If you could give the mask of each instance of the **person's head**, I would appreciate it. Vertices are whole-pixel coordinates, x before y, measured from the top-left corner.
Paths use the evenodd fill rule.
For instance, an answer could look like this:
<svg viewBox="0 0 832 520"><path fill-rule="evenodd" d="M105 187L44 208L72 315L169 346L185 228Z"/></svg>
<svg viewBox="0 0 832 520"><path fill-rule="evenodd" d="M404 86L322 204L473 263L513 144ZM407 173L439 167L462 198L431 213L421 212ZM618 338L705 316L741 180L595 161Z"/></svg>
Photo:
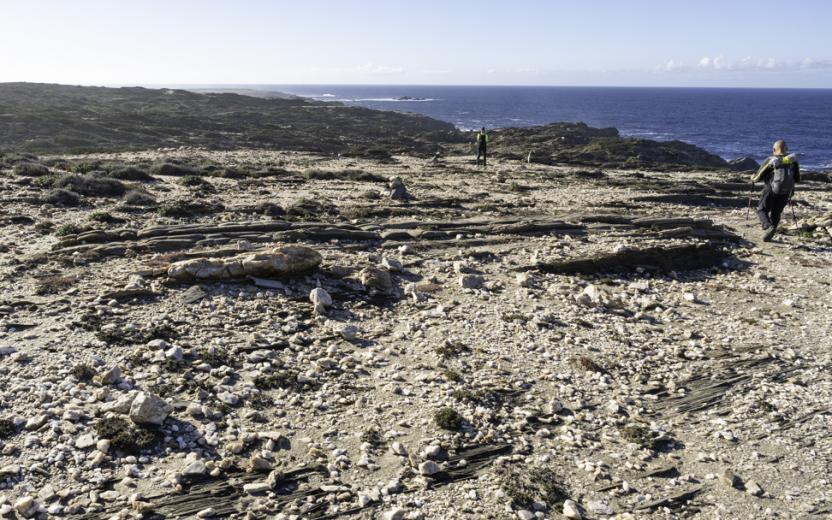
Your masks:
<svg viewBox="0 0 832 520"><path fill-rule="evenodd" d="M482 133L485 133L486 132L486 128L484 127L482 127L481 130Z"/></svg>
<svg viewBox="0 0 832 520"><path fill-rule="evenodd" d="M788 149L787 145L785 141L781 139L775 142L773 146L773 153L776 155L784 155L787 153Z"/></svg>

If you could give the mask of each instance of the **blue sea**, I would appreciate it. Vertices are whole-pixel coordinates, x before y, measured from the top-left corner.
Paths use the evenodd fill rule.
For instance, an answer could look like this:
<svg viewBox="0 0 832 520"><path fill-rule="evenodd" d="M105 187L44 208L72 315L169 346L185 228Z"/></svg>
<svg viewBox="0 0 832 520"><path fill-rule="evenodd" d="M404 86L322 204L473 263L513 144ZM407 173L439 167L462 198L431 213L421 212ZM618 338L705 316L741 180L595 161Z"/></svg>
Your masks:
<svg viewBox="0 0 832 520"><path fill-rule="evenodd" d="M680 140L692 143L728 159L747 156L761 160L767 156L774 141L781 138L787 141L791 150L800 154L802 167L814 169L832 169L832 89L750 89L555 87L386 86L290 85L256 85L249 88L279 91L324 101L334 101L377 109L415 112L450 122L462 129L514 127L537 125L553 122L584 122L595 127L616 127L624 135L660 140Z"/></svg>

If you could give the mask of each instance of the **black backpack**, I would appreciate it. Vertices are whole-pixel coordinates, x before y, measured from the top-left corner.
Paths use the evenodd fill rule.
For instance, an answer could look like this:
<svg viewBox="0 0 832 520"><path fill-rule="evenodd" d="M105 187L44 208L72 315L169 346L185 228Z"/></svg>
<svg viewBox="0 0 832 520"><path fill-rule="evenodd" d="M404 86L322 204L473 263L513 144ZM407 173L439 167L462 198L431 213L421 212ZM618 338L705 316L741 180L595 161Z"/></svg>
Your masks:
<svg viewBox="0 0 832 520"><path fill-rule="evenodd" d="M791 194L795 186L795 171L797 167L797 158L795 154L785 156L775 156L771 158L770 163L773 169L770 180L770 184L772 192L777 195L787 195Z"/></svg>

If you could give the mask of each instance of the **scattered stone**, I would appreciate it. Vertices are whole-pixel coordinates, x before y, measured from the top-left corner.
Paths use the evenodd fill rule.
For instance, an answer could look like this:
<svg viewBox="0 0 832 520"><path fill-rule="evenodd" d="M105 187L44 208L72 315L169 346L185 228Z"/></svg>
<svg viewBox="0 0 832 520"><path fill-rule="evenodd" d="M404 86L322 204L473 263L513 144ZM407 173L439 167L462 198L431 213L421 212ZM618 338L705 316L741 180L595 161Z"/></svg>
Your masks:
<svg viewBox="0 0 832 520"><path fill-rule="evenodd" d="M407 511L401 508L394 508L387 511L382 515L383 520L404 520L406 512Z"/></svg>
<svg viewBox="0 0 832 520"><path fill-rule="evenodd" d="M739 488L742 483L740 478L729 468L725 469L720 478L721 482L725 485L731 488Z"/></svg>
<svg viewBox="0 0 832 520"><path fill-rule="evenodd" d="M14 504L15 511L25 518L33 518L37 513L39 505L33 497L29 496L24 496L17 500Z"/></svg>
<svg viewBox="0 0 832 520"><path fill-rule="evenodd" d="M426 476L431 476L442 471L438 464L430 460L423 462L419 465L419 474Z"/></svg>
<svg viewBox="0 0 832 520"><path fill-rule="evenodd" d="M309 297L310 301L313 305L315 314L324 315L328 307L332 306L333 301L329 293L322 288L318 287L311 291Z"/></svg>
<svg viewBox="0 0 832 520"><path fill-rule="evenodd" d="M151 425L160 426L170 414L173 408L164 400L159 397L149 393L144 392L140 392L133 401L130 407L129 415L131 420L137 424L142 425Z"/></svg>
<svg viewBox="0 0 832 520"><path fill-rule="evenodd" d="M759 484L758 484L753 480L748 480L745 484L745 489L748 494L758 497L763 495L764 491Z"/></svg>
<svg viewBox="0 0 832 520"><path fill-rule="evenodd" d="M389 198L395 200L406 200L411 198L411 197L406 188L404 183L400 177L391 177L388 184L389 190Z"/></svg>
<svg viewBox="0 0 832 520"><path fill-rule="evenodd" d="M462 288L469 289L479 289L483 287L484 281L483 277L479 275L468 274L460 276L459 280L459 284Z"/></svg>
<svg viewBox="0 0 832 520"><path fill-rule="evenodd" d="M565 500L563 504L563 514L566 518L575 519L581 519L582 515L578 506L573 500Z"/></svg>

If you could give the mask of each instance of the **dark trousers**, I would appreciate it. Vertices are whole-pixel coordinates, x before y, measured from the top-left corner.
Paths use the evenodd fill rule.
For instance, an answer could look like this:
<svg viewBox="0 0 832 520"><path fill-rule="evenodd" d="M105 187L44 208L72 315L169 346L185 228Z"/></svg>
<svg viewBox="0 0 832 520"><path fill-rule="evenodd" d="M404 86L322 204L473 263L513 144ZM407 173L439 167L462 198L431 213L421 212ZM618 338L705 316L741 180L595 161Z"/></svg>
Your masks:
<svg viewBox="0 0 832 520"><path fill-rule="evenodd" d="M757 214L763 229L767 229L773 226L778 226L782 212L789 203L790 195L779 195L772 192L770 187L766 186L763 191L757 209Z"/></svg>
<svg viewBox="0 0 832 520"><path fill-rule="evenodd" d="M482 156L482 162L483 166L486 166L487 156L487 148L485 145L481 145L478 147L477 158L477 162L478 166L480 163L480 159Z"/></svg>

